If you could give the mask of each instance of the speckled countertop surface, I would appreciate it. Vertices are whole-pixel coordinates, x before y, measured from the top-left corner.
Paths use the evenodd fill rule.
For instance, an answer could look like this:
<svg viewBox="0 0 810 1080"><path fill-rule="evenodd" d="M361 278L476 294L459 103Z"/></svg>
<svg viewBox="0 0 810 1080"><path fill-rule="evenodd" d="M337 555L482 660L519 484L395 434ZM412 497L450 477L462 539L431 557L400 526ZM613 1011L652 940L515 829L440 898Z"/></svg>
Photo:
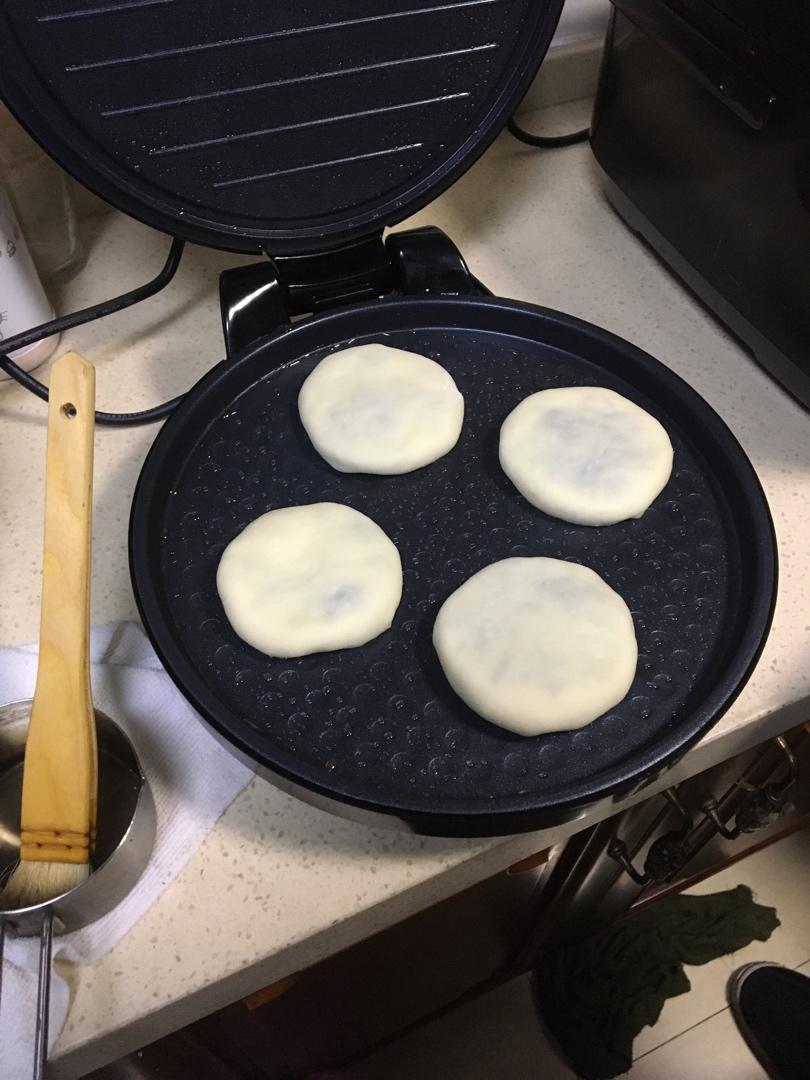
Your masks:
<svg viewBox="0 0 810 1080"><path fill-rule="evenodd" d="M805 539L810 531L810 416L783 393L621 223L603 201L587 146L540 153L503 136L466 176L412 222L438 224L457 242L474 271L495 293L552 306L600 324L656 355L693 384L730 424L754 463L770 501L779 540L781 587L773 629L759 666L739 700L706 738L647 794L805 720L810 690L810 558ZM402 836L340 821L301 804L262 781L253 781L232 805L171 887L118 946L93 966L67 971L74 996L55 1060L56 1076L75 1076L311 963L495 872L581 827L574 824L539 834L496 841L441 841ZM64 342L87 354L98 367L98 400L105 409L133 409L156 403L185 389L223 355L217 296L217 273L240 260L235 256L190 247L175 284L158 298L98 324L77 330ZM0 644L30 642L37 635L45 409L18 387L0 383ZM132 491L154 429L97 430L93 621L137 617L127 570L126 527ZM117 213L88 221L89 265L56 299L61 310L73 309L142 282L156 271L165 255L166 239ZM577 104L550 109L542 119L546 130L565 130L583 119ZM599 807L587 821L606 816L616 807Z"/></svg>

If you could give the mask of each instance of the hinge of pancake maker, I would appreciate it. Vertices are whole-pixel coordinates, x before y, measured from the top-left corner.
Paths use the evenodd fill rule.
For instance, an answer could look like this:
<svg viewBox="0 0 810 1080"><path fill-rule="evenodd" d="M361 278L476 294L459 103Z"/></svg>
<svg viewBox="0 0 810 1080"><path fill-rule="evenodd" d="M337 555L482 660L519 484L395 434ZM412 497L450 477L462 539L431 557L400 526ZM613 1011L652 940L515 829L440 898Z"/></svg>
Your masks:
<svg viewBox="0 0 810 1080"><path fill-rule="evenodd" d="M474 295L488 292L471 275L458 249L442 231L434 226L388 234L384 240L381 234L324 252L294 256L269 257L261 262L224 271L220 276L220 296L223 330L227 355L232 357L259 338L301 317L343 305L375 301L392 295Z"/></svg>

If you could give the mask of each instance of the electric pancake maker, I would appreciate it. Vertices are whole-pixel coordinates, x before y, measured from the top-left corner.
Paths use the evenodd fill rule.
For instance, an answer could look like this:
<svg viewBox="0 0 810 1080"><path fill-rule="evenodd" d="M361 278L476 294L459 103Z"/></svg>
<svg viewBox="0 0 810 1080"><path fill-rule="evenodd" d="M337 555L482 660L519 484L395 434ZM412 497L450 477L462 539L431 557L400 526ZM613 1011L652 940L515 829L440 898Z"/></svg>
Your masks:
<svg viewBox="0 0 810 1080"><path fill-rule="evenodd" d="M431 228L382 234L449 186L490 144L525 91L550 41L563 0L365 0L287 5L177 0L5 0L0 9L4 53L0 92L22 122L63 165L112 204L177 238L263 257L258 263L222 273L221 295L226 356L178 405L153 444L135 493L129 536L132 580L143 622L166 669L212 730L277 784L335 811L443 836L508 834L566 820L648 783L705 733L740 691L761 651L771 620L776 584L775 538L762 489L738 442L698 394L653 358L603 330L560 313L488 295L445 234ZM620 705L581 730L523 739L480 720L450 689L431 646L432 621L446 596L482 566L511 555L547 555L588 564L625 598L633 613L640 653L635 683ZM343 502L369 514L398 545L404 568L404 595L392 628L363 648L285 660L267 658L238 639L226 621L215 587L216 564L225 545L255 516L278 506L324 500ZM643 518L608 527L577 527L547 517L520 497L498 467L499 424L524 395L549 387L580 384L611 387L662 421L676 449L671 482ZM296 413L297 390L321 357L348 344L376 341L424 353L448 368L466 400L465 424L457 447L433 465L395 477L338 474L314 453Z"/></svg>

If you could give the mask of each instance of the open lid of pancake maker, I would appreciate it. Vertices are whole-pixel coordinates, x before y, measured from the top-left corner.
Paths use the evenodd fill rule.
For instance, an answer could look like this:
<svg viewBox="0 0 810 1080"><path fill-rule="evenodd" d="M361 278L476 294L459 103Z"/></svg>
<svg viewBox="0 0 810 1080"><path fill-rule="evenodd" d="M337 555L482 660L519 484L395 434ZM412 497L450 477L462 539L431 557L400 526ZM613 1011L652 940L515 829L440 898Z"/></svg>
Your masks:
<svg viewBox="0 0 810 1080"><path fill-rule="evenodd" d="M256 3L249 0L6 0L0 6L0 32L3 42L0 95L34 137L77 179L125 212L169 234L212 247L285 256L334 249L367 238L408 217L452 184L491 143L525 92L547 49L564 0L304 0L298 3Z"/></svg>

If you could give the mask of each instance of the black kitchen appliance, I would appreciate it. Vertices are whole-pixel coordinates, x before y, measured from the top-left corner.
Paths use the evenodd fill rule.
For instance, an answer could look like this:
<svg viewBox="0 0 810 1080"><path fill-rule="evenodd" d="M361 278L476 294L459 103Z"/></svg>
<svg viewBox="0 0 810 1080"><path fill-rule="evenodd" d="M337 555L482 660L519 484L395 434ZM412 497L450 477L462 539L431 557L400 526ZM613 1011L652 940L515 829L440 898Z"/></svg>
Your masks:
<svg viewBox="0 0 810 1080"><path fill-rule="evenodd" d="M187 395L156 438L136 490L130 526L131 577L145 626L166 669L215 732L278 783L319 804L429 833L475 835L508 833L576 817L583 807L637 788L670 764L711 725L739 692L761 650L771 620L776 580L775 542L767 506L753 470L729 430L693 390L651 357L609 333L563 314L487 295L446 236L432 228L382 234L461 175L492 140L524 92L553 34L562 0L415 0L263 5L186 0L6 1L0 7L4 52L0 91L21 120L77 176L121 208L179 237L270 257L222 275L221 294L227 357ZM429 642L436 610L451 590L491 560L518 554L554 554L590 564L625 596L633 610L641 654L636 681L624 702L584 730L525 740L481 721L453 695ZM224 618L213 580L219 553L249 519L275 506L323 499L342 501L368 512L398 544L405 570L405 594L392 629L363 648L279 662L239 641ZM676 446L676 467L667 490L642 519L607 528L572 527L531 509L506 482L497 462L497 427L522 396L545 387L580 383L612 386L662 419ZM300 382L323 355L346 343L381 340L435 356L451 371L466 399L465 427L457 448L433 466L397 478L336 474L311 449L296 414Z"/></svg>
<svg viewBox="0 0 810 1080"><path fill-rule="evenodd" d="M621 215L751 349L759 362L805 405L810 405L810 28L810 6L803 0L617 0L608 32L590 142L604 176L608 197Z"/></svg>

